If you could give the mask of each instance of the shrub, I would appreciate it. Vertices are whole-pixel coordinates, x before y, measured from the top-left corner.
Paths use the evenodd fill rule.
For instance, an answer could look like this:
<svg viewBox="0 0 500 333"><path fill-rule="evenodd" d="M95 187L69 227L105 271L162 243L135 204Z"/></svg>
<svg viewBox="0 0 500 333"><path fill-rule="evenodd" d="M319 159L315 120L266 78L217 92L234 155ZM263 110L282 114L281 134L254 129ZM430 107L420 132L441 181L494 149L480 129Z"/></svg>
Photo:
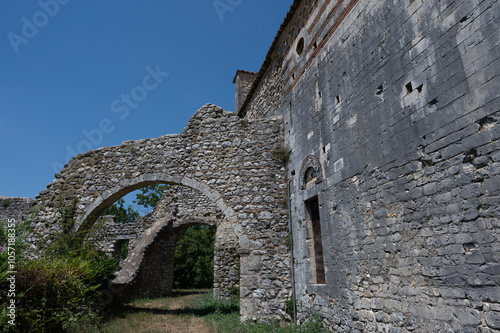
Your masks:
<svg viewBox="0 0 500 333"><path fill-rule="evenodd" d="M71 326L71 331L75 331L75 323L97 323L99 316L93 302L99 294L99 288L107 283L113 277L117 262L83 242L84 233L72 233L74 210L76 201L69 207L61 209L63 227L61 233L52 238L52 242L46 250L44 257L34 260L28 260L20 257L16 258L17 267L16 280L16 326L6 325L8 318L5 311L0 315L0 331L19 332L60 332ZM10 285L3 274L0 278L0 308L5 309L10 298L6 297ZM16 245L16 253L20 254L25 246L22 242L24 237L21 232L18 238L21 242ZM3 230L0 234L0 243L4 234Z"/></svg>
<svg viewBox="0 0 500 333"><path fill-rule="evenodd" d="M290 160L291 150L290 148L284 146L273 150L273 157L277 160L285 164Z"/></svg>
<svg viewBox="0 0 500 333"><path fill-rule="evenodd" d="M98 316L96 311L92 308L92 301L98 294L98 289L114 270L114 266L110 267L109 260L98 259L92 261L76 258L71 259L45 260L29 260L19 268L16 277L16 289L22 291L22 300L18 303L19 307L17 311L16 324L16 329L22 332L32 332L43 331L53 332L62 331L68 324L80 321L93 321L97 323ZM2 291L7 287L2 283Z"/></svg>

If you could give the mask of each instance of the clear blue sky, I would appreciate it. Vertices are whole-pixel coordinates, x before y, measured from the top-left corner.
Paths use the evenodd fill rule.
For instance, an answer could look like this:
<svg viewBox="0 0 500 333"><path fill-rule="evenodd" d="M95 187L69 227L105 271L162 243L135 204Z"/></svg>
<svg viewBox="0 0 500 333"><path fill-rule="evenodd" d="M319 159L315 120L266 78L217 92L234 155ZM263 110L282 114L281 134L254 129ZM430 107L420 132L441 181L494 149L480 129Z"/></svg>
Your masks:
<svg viewBox="0 0 500 333"><path fill-rule="evenodd" d="M216 104L229 111L234 110L234 87L231 81L237 69L258 71L279 27L291 4L292 0L204 0L190 1L150 0L146 1L132 0L109 1L95 0L5 0L0 6L0 195L34 197L54 178L55 169L66 163L68 156L87 149L85 141L90 142L92 149L120 144L124 140L151 138L181 131L192 114L206 103Z"/></svg>

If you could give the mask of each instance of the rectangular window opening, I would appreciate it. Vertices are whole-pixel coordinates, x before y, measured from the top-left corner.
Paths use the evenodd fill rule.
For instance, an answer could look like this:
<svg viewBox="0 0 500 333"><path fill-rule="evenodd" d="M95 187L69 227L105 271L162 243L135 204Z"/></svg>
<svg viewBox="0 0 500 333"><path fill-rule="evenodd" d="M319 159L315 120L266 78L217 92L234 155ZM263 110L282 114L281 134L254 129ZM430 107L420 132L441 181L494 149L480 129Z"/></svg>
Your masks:
<svg viewBox="0 0 500 333"><path fill-rule="evenodd" d="M405 86L408 94L412 92L413 90L412 83L410 82L408 82Z"/></svg>
<svg viewBox="0 0 500 333"><path fill-rule="evenodd" d="M325 274L321 228L318 198L317 196L305 202L308 215L308 235L310 239L308 240L310 251L312 265L311 274L311 280L316 284L325 284Z"/></svg>

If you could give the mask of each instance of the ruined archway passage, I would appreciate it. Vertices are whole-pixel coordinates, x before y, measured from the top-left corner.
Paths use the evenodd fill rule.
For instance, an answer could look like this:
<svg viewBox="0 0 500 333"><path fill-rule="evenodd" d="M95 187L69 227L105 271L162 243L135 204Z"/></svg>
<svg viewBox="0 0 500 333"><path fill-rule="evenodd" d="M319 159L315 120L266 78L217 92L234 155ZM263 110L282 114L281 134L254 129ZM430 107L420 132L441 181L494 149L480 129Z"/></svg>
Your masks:
<svg viewBox="0 0 500 333"><path fill-rule="evenodd" d="M282 163L273 158L272 151L280 147L283 141L282 119L274 118L247 122L216 106L207 104L194 114L180 134L166 135L159 138L124 142L121 146L107 147L81 154L72 159L37 198L42 208L36 219L35 238L41 240L35 245L43 250L43 236L56 232L55 224L59 223L57 211L58 207L68 205L76 198L78 202L75 217L75 231L90 227L100 215L117 199L130 192L143 186L160 183L185 186L198 191L216 205L223 214L224 223L217 226L216 240L223 246L231 247L237 241L241 263L240 289L242 314L246 317L275 317L283 314L281 305L290 296L289 251L286 243L287 215L279 197L282 193Z"/></svg>

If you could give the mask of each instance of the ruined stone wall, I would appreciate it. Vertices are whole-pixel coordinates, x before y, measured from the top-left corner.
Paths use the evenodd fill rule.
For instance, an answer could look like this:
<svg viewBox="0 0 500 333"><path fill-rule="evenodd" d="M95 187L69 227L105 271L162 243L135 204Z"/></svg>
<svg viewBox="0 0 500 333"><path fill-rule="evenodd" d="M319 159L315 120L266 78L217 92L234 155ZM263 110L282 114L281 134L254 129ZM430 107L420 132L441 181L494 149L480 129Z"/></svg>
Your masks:
<svg viewBox="0 0 500 333"><path fill-rule="evenodd" d="M0 196L0 223L6 219L15 219L19 222L24 220L28 217L35 207L37 203L36 200L26 198L10 197Z"/></svg>
<svg viewBox="0 0 500 333"><path fill-rule="evenodd" d="M239 274L241 315L245 318L278 318L284 315L285 302L290 296L289 249L284 238L280 238L279 230L286 229L288 224L286 210L279 201L284 185L281 179L283 172L282 164L274 158L272 152L283 144L282 120L278 117L246 122L233 114L208 103L192 116L182 133L151 139L125 142L119 146L102 148L81 154L72 159L37 198L41 208L33 223L34 231L33 237L39 250L43 250L46 237L60 231L59 207L69 207L77 199L74 230L85 230L94 224L100 215L115 201L131 191L153 184L164 184L187 187L205 197L215 208L215 213L220 212L221 219L215 219L217 256L224 267L220 271L219 292L230 288L226 283ZM146 262L155 256L148 254L160 245L156 243L163 230L176 222L175 217L166 217L156 221L136 246L142 246L135 258L144 258ZM129 262L125 262L117 284L139 283L140 276L145 276L145 282L151 280L149 273L133 268L143 259L137 259ZM239 256L240 270L229 265L235 258L235 249ZM161 271L155 278L161 277Z"/></svg>
<svg viewBox="0 0 500 333"><path fill-rule="evenodd" d="M293 18L286 28L298 32L282 58L275 57L272 66L282 65L282 77L275 85L284 89L278 110L249 104L244 112L248 116L278 114L285 118L285 142L292 151L288 177L292 181L291 200L297 298L300 317L305 319L311 311L323 316L325 324L339 332L493 332L500 329L500 241L500 129L499 2L495 0L474 1L431 1L319 0L314 2L312 13L303 24ZM316 200L319 211L321 239L310 208ZM273 92L263 85L254 95L261 96L269 90L269 100L277 100ZM299 14L307 3L302 1L296 10ZM270 72L264 82L272 82Z"/></svg>
<svg viewBox="0 0 500 333"><path fill-rule="evenodd" d="M223 212L219 209L218 209L216 204L212 202L205 196L189 188L180 186L170 187L167 194L162 199L156 212L157 215L161 215L165 212L169 212L177 218L180 219L198 218L217 219L222 219Z"/></svg>

